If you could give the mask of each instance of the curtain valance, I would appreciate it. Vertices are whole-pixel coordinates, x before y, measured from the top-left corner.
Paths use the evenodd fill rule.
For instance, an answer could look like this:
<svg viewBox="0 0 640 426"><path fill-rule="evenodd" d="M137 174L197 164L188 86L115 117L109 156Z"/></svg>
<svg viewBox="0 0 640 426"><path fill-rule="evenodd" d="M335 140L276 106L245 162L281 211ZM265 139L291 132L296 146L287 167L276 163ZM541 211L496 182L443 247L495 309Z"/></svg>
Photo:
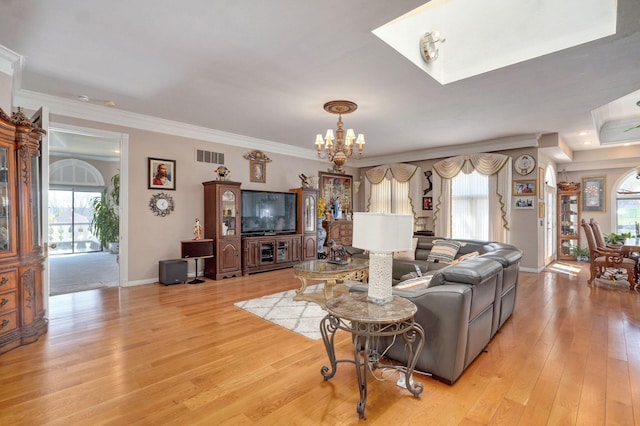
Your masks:
<svg viewBox="0 0 640 426"><path fill-rule="evenodd" d="M383 165L370 169L364 174L371 184L379 184L390 172L390 177L392 177L399 182L405 182L411 180L418 169L418 166L401 163L395 163L391 164Z"/></svg>
<svg viewBox="0 0 640 426"><path fill-rule="evenodd" d="M450 179L454 177L461 171L465 173L470 173L475 169L480 173L486 175L491 175L499 172L511 158L508 156L500 154L482 153L464 155L443 160L434 164L433 168L441 178Z"/></svg>

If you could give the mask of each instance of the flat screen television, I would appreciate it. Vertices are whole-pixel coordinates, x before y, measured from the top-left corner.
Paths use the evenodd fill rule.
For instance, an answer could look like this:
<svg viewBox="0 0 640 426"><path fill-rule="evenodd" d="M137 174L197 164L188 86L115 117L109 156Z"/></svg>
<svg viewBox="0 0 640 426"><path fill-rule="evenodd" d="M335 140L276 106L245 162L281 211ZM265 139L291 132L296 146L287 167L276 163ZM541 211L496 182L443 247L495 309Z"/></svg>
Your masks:
<svg viewBox="0 0 640 426"><path fill-rule="evenodd" d="M272 235L296 233L297 221L297 194L290 192L278 192L247 190L241 190L242 205L241 232L243 236Z"/></svg>

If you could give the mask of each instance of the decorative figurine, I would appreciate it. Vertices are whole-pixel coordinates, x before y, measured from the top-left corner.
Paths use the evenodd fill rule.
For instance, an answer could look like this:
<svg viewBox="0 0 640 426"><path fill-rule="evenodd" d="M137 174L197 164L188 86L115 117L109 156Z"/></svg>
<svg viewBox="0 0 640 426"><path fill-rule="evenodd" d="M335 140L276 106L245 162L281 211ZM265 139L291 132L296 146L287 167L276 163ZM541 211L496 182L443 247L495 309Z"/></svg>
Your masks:
<svg viewBox="0 0 640 426"><path fill-rule="evenodd" d="M200 222L198 218L195 219L194 232L194 240L200 240L202 236L202 227Z"/></svg>
<svg viewBox="0 0 640 426"><path fill-rule="evenodd" d="M219 166L215 171L215 172L218 176L218 180L225 181L229 180L231 173L229 169L224 166Z"/></svg>
<svg viewBox="0 0 640 426"><path fill-rule="evenodd" d="M304 174L299 174L299 179L300 177L302 187L305 188L313 188L313 182L312 178L307 176Z"/></svg>

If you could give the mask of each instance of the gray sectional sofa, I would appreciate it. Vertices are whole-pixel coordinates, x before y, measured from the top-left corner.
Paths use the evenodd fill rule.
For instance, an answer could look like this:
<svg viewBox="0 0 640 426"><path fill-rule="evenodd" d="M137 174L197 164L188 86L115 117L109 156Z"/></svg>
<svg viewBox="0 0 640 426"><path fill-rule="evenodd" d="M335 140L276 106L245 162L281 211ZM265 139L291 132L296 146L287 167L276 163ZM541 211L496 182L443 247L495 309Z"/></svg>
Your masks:
<svg viewBox="0 0 640 426"><path fill-rule="evenodd" d="M424 328L426 341L425 346L416 364L416 370L428 373L445 383L453 384L470 364L484 349L513 312L515 304L520 260L524 252L513 246L501 243L466 240L456 240L465 244L457 251L456 258L478 251L478 255L454 264L434 263L427 260L435 241L439 237L416 236L418 240L414 260L404 259L393 259L394 294L412 300L418 308L415 319ZM432 277L428 283L405 289L399 289L413 271L417 264L423 273ZM398 341L389 348L387 356L398 361L406 362L406 353L403 342ZM393 341L381 339L378 350L383 351ZM367 291L366 285L355 285L350 291ZM366 255L356 249L350 249L354 257L361 257Z"/></svg>

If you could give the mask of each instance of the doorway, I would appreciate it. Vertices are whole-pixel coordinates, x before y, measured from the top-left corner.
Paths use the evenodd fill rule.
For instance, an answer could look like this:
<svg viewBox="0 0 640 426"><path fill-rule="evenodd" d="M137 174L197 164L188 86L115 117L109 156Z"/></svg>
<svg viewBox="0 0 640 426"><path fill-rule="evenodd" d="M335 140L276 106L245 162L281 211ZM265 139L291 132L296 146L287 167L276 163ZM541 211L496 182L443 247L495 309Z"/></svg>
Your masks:
<svg viewBox="0 0 640 426"><path fill-rule="evenodd" d="M94 236L90 226L93 216L93 199L100 196L114 174L119 173L122 163L120 155L122 138L121 134L62 125L53 125L49 128L47 164L48 168L47 203L47 225L45 235L48 241L48 265L49 295L57 295L120 285L119 253L114 254L102 247L98 239Z"/></svg>
<svg viewBox="0 0 640 426"><path fill-rule="evenodd" d="M555 169L550 163L546 168L544 180L540 189L544 191L542 199L546 201L546 208L544 220L544 266L548 265L557 259L557 252L556 248L557 242L557 235L555 230L557 229L557 214L556 201L557 193L556 188Z"/></svg>

